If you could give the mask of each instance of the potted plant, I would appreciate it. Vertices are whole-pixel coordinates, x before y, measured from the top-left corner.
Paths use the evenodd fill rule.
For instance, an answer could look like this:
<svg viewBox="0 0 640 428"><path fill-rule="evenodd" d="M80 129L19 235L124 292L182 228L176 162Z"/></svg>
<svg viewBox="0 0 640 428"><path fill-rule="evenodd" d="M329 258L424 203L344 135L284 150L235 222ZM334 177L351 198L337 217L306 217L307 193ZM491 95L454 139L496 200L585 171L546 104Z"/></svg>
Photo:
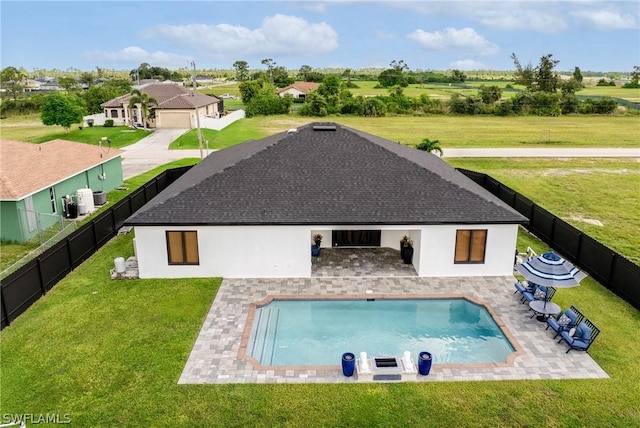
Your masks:
<svg viewBox="0 0 640 428"><path fill-rule="evenodd" d="M317 233L313 235L312 239L317 247L320 247L321 241L323 237L321 234Z"/></svg>
<svg viewBox="0 0 640 428"><path fill-rule="evenodd" d="M412 259L413 253L413 241L408 235L404 235L400 241L400 245L401 257L405 264L410 264Z"/></svg>

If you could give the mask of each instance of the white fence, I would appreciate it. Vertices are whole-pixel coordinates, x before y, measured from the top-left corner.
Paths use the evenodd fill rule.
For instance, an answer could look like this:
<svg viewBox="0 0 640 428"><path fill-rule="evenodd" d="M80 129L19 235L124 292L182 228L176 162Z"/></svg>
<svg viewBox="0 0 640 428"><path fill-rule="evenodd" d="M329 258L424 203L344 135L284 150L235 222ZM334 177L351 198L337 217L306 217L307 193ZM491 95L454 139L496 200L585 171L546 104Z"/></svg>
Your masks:
<svg viewBox="0 0 640 428"><path fill-rule="evenodd" d="M84 126L88 126L88 125L87 121L92 118L94 122L94 126L103 126L105 122L106 118L104 113L97 113L99 114L88 115L83 117L84 125Z"/></svg>
<svg viewBox="0 0 640 428"><path fill-rule="evenodd" d="M211 129L219 131L236 121L245 118L245 110L238 110L230 113L220 118L205 117L201 117L200 122L200 126L203 128Z"/></svg>

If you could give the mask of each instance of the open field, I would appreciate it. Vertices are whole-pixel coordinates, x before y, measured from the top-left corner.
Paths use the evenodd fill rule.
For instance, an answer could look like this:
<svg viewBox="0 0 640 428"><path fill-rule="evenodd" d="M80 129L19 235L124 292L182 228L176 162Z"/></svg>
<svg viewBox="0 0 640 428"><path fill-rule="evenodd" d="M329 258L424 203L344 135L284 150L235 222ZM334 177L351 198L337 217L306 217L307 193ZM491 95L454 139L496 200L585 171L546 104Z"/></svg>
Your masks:
<svg viewBox="0 0 640 428"><path fill-rule="evenodd" d="M453 166L485 173L524 195L585 233L623 255L640 266L640 190L640 159L471 159L451 158L446 160Z"/></svg>
<svg viewBox="0 0 640 428"><path fill-rule="evenodd" d="M497 86L503 89L503 98L510 98L524 87L513 85L513 81L497 80L495 81L468 81L461 84L435 83L413 84L402 89L405 96L416 97L425 93L434 99L447 100L455 93L467 96L477 94L477 89L481 86ZM630 89L618 87L588 85L576 94L582 96L608 96L636 102L640 102L640 88ZM375 88L377 81L352 81L359 87L349 89L354 95L369 96L385 96L389 94L389 90L384 88ZM237 82L233 84L200 90L200 92L216 96L228 93L236 96L240 96ZM225 108L235 109L233 100L225 100ZM505 88L508 85L512 85L514 89Z"/></svg>
<svg viewBox="0 0 640 428"><path fill-rule="evenodd" d="M468 427L559 426L576 427L640 427L640 347L631 346L629 333L640 330L640 313L588 278L579 287L559 291L553 299L563 307L574 303L603 330L589 353L612 378L595 380L486 381L383 384L286 384L178 385L177 381L220 283L220 279L191 279L111 281L107 275L115 257L133 253L132 235L125 235L114 239L66 278L1 334L0 353L2 364L0 407L3 414L67 413L75 426L185 426L264 427L281 426L402 427L423 425ZM529 236L522 239L540 252L544 248Z"/></svg>
<svg viewBox="0 0 640 428"><path fill-rule="evenodd" d="M590 116L580 115L556 117L523 116L511 117L479 116L456 116L440 115L419 117L405 116L372 118L345 116L331 116L322 118L291 115L278 115L243 119L241 127L243 135L250 135L250 138L260 138L313 122L335 122L395 141L412 146L421 142L425 138L439 140L444 152L448 148L484 148L507 147L519 148L548 147L637 147L640 140L640 116ZM211 146L215 140L216 147L225 147L244 140L235 135L235 128L230 127L221 131L211 131L206 134ZM180 148L189 149L198 149L197 131L192 130L180 139ZM177 148L174 142L173 148Z"/></svg>

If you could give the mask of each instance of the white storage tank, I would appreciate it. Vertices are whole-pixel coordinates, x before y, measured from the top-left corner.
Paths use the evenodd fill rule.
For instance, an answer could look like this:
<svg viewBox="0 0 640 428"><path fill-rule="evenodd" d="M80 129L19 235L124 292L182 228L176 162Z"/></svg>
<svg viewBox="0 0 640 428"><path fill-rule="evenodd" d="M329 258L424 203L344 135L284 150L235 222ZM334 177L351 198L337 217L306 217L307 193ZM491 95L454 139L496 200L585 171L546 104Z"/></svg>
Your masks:
<svg viewBox="0 0 640 428"><path fill-rule="evenodd" d="M89 188L82 189L77 189L77 201L78 205L84 204L85 206L86 213L91 213L95 210L95 206L93 196L93 191Z"/></svg>
<svg viewBox="0 0 640 428"><path fill-rule="evenodd" d="M114 259L115 271L117 273L125 273L126 269L125 259L122 257L118 257Z"/></svg>

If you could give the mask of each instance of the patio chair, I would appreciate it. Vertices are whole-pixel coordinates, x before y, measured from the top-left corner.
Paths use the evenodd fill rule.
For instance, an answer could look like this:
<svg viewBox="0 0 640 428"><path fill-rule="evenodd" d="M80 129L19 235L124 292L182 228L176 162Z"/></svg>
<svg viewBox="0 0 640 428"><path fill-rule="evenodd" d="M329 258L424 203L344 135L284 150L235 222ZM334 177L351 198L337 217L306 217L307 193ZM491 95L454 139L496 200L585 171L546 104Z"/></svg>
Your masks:
<svg viewBox="0 0 640 428"><path fill-rule="evenodd" d="M550 301L557 290L553 287L548 287L543 285L539 285L535 284L535 291L532 292L528 290L522 293L523 297L523 302L528 303L534 300L543 300Z"/></svg>
<svg viewBox="0 0 640 428"><path fill-rule="evenodd" d="M566 352L567 353L574 349L586 352L599 334L601 330L595 326L589 319L585 319L579 323L578 326L568 331L561 332L561 338L558 343L565 341L569 347Z"/></svg>
<svg viewBox="0 0 640 428"><path fill-rule="evenodd" d="M576 307L572 305L566 310L555 317L551 317L547 318L547 324L546 330L548 330L550 326L555 333L556 333L553 338L554 339L558 336L564 331L568 331L572 328L576 327L584 318L584 315Z"/></svg>
<svg viewBox="0 0 640 428"><path fill-rule="evenodd" d="M515 289L516 287L516 291L513 293L515 294L519 292L522 294L523 293L528 290L529 285L527 281L516 281L514 284Z"/></svg>

